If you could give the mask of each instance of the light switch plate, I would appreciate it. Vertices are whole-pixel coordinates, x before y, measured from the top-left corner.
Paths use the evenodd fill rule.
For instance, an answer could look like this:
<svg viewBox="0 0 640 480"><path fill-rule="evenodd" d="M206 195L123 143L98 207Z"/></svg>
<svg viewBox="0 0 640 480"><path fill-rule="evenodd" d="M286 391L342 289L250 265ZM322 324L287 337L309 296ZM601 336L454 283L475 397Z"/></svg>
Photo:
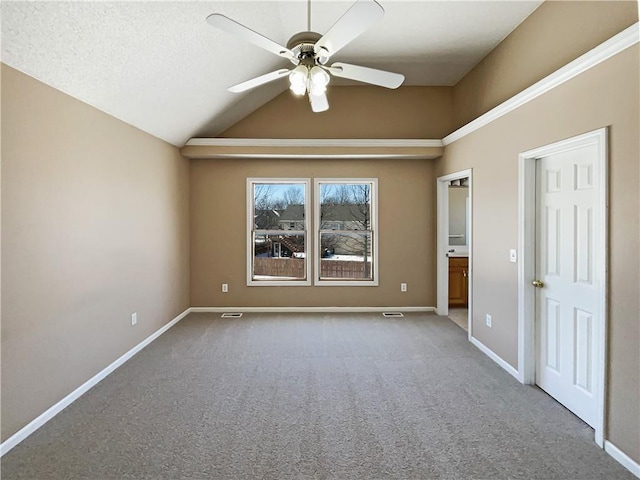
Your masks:
<svg viewBox="0 0 640 480"><path fill-rule="evenodd" d="M510 249L510 262L515 263L517 262L517 253L516 249Z"/></svg>

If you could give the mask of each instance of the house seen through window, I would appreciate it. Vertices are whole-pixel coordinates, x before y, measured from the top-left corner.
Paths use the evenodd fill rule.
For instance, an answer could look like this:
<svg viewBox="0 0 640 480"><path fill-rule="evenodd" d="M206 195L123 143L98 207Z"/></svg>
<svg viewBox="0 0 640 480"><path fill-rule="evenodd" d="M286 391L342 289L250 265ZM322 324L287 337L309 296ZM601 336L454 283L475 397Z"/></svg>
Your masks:
<svg viewBox="0 0 640 480"><path fill-rule="evenodd" d="M307 236L309 216L308 212L309 198L309 179L300 180L292 179L282 180L248 179L248 192L249 222L248 226L249 238L248 251L251 255L248 261L248 285L281 285L306 285L310 284L309 267L306 253L308 242Z"/></svg>
<svg viewBox="0 0 640 480"><path fill-rule="evenodd" d="M316 209L315 222L317 234L316 243L317 247L315 280L317 284L348 284L371 285L377 281L376 253L377 249L375 219L376 179L345 180L337 179L316 180Z"/></svg>

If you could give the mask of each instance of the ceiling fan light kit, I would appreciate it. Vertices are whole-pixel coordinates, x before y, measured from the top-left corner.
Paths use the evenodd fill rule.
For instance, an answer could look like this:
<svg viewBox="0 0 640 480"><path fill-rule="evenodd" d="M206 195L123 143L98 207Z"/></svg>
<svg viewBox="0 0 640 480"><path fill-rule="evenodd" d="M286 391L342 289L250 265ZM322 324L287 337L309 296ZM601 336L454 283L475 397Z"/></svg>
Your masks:
<svg viewBox="0 0 640 480"><path fill-rule="evenodd" d="M301 96L308 92L312 95L320 95L326 92L326 88L330 80L329 74L319 66L314 66L310 68L304 65L299 65L289 73L290 87L294 94Z"/></svg>
<svg viewBox="0 0 640 480"><path fill-rule="evenodd" d="M290 84L290 88L294 94L299 95L304 95L306 92L309 72L306 66L302 65L299 65L290 72L289 76Z"/></svg>
<svg viewBox="0 0 640 480"><path fill-rule="evenodd" d="M399 87L404 81L404 75L370 68L342 63L325 66L330 57L364 32L384 15L384 8L374 0L357 0L333 26L323 35L312 31L300 32L292 36L285 47L269 39L241 24L221 14L212 14L207 17L207 21L210 25L235 35L268 51L289 60L296 66L291 69L280 69L230 87L228 90L237 94L289 75L290 91L299 96L308 95L313 112L325 111L329 108L326 92L331 75L393 89ZM310 30L310 8L308 22Z"/></svg>

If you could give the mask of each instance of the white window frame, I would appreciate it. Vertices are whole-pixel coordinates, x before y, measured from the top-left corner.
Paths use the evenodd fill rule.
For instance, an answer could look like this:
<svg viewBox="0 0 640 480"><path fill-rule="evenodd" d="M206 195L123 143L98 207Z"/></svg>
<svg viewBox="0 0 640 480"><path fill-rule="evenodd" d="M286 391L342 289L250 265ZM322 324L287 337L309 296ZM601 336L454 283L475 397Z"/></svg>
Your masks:
<svg viewBox="0 0 640 480"><path fill-rule="evenodd" d="M378 244L378 178L315 178L314 184L314 286L378 286L379 271ZM372 255L372 266L373 274L371 280L329 280L320 278L321 268L321 243L320 241L321 233L340 232L340 233L349 232L349 230L320 230L320 210L321 204L320 185L325 183L338 184L371 184L371 212L370 227L372 235L373 244Z"/></svg>
<svg viewBox="0 0 640 480"><path fill-rule="evenodd" d="M310 246L311 230L310 214L311 194L311 183L310 178L247 178L246 196L247 200L247 227L246 234L247 246L246 250L247 254L246 262L247 272L247 286L307 286L311 285L311 263L309 256L311 250ZM295 280L289 279L267 280L253 280L253 267L254 251L252 238L254 229L254 197L254 184L304 184L305 188L304 211L304 231L295 230L297 235L299 231L304 233L305 255L305 279ZM275 230L271 231L265 231L266 233L276 235L293 231L291 230Z"/></svg>

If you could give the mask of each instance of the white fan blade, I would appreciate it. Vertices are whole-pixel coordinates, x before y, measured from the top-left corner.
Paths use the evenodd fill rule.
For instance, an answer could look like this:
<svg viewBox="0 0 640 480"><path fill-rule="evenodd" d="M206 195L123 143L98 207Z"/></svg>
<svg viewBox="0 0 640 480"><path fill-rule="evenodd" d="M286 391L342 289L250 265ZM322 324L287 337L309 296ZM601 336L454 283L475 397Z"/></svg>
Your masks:
<svg viewBox="0 0 640 480"><path fill-rule="evenodd" d="M316 113L325 111L329 109L328 98L327 100L326 92L316 95L309 94L309 98L313 112L317 112Z"/></svg>
<svg viewBox="0 0 640 480"><path fill-rule="evenodd" d="M362 82L376 85L392 89L399 87L404 82L404 75L400 74L371 68L337 62L327 69L335 76L346 78Z"/></svg>
<svg viewBox="0 0 640 480"><path fill-rule="evenodd" d="M209 24L215 27L237 36L248 42L252 43L266 50L283 57L291 59L295 56L292 51L281 45L237 22L221 14L211 14L205 19Z"/></svg>
<svg viewBox="0 0 640 480"><path fill-rule="evenodd" d="M233 86L228 88L229 91L235 93L243 92L256 87L278 79L289 74L291 70L285 69L281 69L249 80Z"/></svg>
<svg viewBox="0 0 640 480"><path fill-rule="evenodd" d="M376 22L382 18L384 14L384 8L374 0L359 0L354 3L336 23L319 39L314 48L316 54L328 57L334 54L360 35Z"/></svg>

